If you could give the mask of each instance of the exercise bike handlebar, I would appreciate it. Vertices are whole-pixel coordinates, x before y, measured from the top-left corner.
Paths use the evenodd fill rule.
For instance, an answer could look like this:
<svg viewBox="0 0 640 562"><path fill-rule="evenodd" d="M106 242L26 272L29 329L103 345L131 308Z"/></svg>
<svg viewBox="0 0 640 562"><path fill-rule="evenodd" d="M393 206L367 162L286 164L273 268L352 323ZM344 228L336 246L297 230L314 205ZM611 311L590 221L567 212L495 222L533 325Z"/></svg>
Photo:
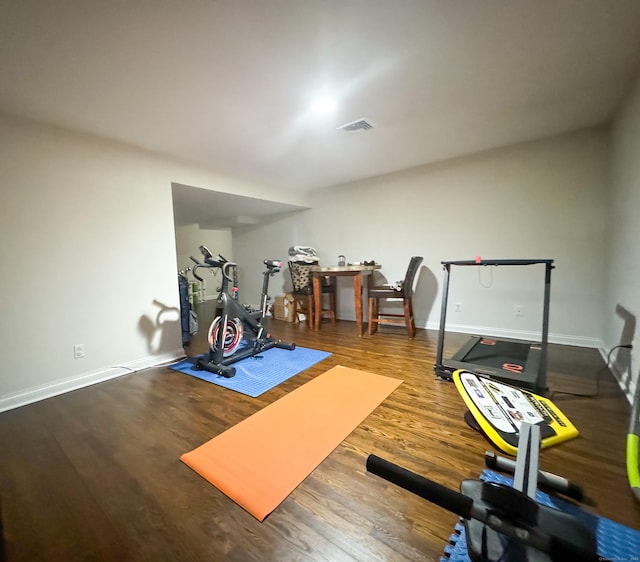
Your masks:
<svg viewBox="0 0 640 562"><path fill-rule="evenodd" d="M205 268L209 269L213 268L217 268L221 269L223 275L226 280L232 283L234 282L234 276L228 271L231 269L237 267L237 263L230 261L220 254L218 256L219 260L214 260L210 253L204 257L206 263L202 263L192 255L190 259L196 264L192 269L193 276L200 281L204 282L203 278L197 274L197 270L200 268ZM268 273L273 274L281 270L282 264L282 260L270 260L266 259L262 262L266 265Z"/></svg>
<svg viewBox="0 0 640 562"><path fill-rule="evenodd" d="M190 256L190 258L195 265L191 270L194 277L199 281L204 283L204 279L198 275L197 270L201 267L207 267L203 264L193 256Z"/></svg>
<svg viewBox="0 0 640 562"><path fill-rule="evenodd" d="M478 520L497 532L511 539L533 547L549 555L552 561L579 560L595 562L605 560L595 552L585 551L559 536L548 535L540 532L534 527L518 524L514 524L500 516L500 510L488 509L480 505L476 505L472 498L448 488L374 455L369 455L366 462L366 467L368 471L433 503L465 519L473 519ZM515 489L507 488L506 492L519 493ZM484 483L485 486L500 486L502 485Z"/></svg>
<svg viewBox="0 0 640 562"><path fill-rule="evenodd" d="M221 268L222 274L227 280L233 284L234 280L233 276L228 273L229 269L237 267L237 265L235 262L227 261L226 262L222 262L220 266L219 267Z"/></svg>
<svg viewBox="0 0 640 562"><path fill-rule="evenodd" d="M223 261L221 262L216 262L215 261L216 265L210 265L210 267L219 267L221 270L224 277L230 282L234 283L234 278L229 271L230 270L237 267L237 263L230 261ZM282 266L282 260L264 260L263 262L267 267L268 272L272 274L278 272ZM212 259L207 261L212 262ZM223 260L226 258L222 258Z"/></svg>
<svg viewBox="0 0 640 562"><path fill-rule="evenodd" d="M219 260L214 260L209 253L209 255L205 257L205 264L201 263L198 259L191 255L190 258L196 265L192 270L193 275L200 281L204 282L203 278L197 274L197 268L203 268L210 269L217 268L221 269L223 274L227 280L232 281L234 280L226 271L231 267L236 267L237 264L228 260L221 255L218 256Z"/></svg>
<svg viewBox="0 0 640 562"><path fill-rule="evenodd" d="M191 271L194 277L201 282L204 283L204 279L199 275L198 274L197 270L200 268L204 267L208 267L202 264L198 264L193 267Z"/></svg>

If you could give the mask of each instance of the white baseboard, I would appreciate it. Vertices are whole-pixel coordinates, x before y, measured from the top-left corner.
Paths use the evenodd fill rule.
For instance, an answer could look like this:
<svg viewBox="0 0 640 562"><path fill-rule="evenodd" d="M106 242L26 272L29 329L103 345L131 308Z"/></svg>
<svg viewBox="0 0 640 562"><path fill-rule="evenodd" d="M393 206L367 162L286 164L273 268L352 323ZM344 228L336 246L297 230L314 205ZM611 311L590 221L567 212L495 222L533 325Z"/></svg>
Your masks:
<svg viewBox="0 0 640 562"><path fill-rule="evenodd" d="M491 327L460 325L447 323L446 330L448 332L487 336L527 341L534 342L541 341L541 333L537 332L517 330L510 330ZM557 344L591 348L598 348L601 343L599 339L595 338L563 334L557 334L549 333L548 338L548 342ZM435 323L429 323L426 328L432 330L439 330L439 324Z"/></svg>
<svg viewBox="0 0 640 562"><path fill-rule="evenodd" d="M615 363L615 355L611 355L614 360L612 364L608 365L612 372L621 389L625 395L630 405L632 405L635 394L636 385L640 383L640 373L634 382L633 377L631 372L625 373L620 372ZM606 365L610 359L609 355L612 350L607 350L603 341L599 341L598 349Z"/></svg>
<svg viewBox="0 0 640 562"><path fill-rule="evenodd" d="M112 366L93 372L85 373L46 384L30 388L17 392L0 396L0 412L16 408L95 384L139 371L143 369L177 361L185 356L183 349L163 354L150 356L119 365Z"/></svg>

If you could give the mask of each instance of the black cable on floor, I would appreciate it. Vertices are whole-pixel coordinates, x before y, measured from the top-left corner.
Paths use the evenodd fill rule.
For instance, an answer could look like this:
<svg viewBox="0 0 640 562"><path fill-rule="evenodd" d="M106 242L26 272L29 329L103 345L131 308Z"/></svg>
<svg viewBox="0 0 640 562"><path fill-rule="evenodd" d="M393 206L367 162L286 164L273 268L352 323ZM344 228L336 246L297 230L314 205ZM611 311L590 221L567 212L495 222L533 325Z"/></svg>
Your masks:
<svg viewBox="0 0 640 562"><path fill-rule="evenodd" d="M598 396L600 391L600 376L604 371L609 369L609 365L611 356L614 351L621 348L630 349L634 347L630 344L623 345L619 345L612 347L607 356L606 364L596 374L595 383L596 381L596 389L594 393L587 394L581 393L575 393L567 391L553 391L550 398L553 398L556 394L560 394L584 398L593 398Z"/></svg>

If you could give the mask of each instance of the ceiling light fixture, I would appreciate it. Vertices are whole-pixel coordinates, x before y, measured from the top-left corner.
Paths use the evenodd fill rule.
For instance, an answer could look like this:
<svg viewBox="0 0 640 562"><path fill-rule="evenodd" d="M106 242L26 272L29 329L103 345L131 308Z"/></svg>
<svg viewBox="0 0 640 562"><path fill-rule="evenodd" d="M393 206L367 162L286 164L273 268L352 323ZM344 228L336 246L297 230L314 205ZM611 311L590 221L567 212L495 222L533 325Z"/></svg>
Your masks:
<svg viewBox="0 0 640 562"><path fill-rule="evenodd" d="M312 107L314 111L319 114L327 114L332 112L336 108L337 104L336 100L328 96L324 96L316 99L313 104Z"/></svg>

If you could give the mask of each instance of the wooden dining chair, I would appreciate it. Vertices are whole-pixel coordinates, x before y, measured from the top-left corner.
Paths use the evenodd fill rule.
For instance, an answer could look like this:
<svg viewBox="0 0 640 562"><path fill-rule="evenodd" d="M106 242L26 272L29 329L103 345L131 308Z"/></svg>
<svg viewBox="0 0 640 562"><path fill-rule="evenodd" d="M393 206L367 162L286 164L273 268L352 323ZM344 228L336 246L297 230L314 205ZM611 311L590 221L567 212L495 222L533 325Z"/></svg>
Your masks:
<svg viewBox="0 0 640 562"><path fill-rule="evenodd" d="M412 256L403 281L396 284L374 285L373 280L373 275L368 276L368 334L373 335L378 329L379 324L386 324L405 325L410 339L414 337L416 331L412 301L414 280L419 267L423 260L421 256ZM381 301L401 298L403 302L403 314L385 312L381 311Z"/></svg>
<svg viewBox="0 0 640 562"><path fill-rule="evenodd" d="M291 277L293 289L293 293L296 299L294 304L296 317L299 313L304 313L306 318L307 327L312 328L315 314L313 285L311 271L311 264L305 263L303 264L290 261L288 265ZM336 320L336 290L335 277L330 280L332 281L320 283L323 296L328 294L328 308L322 307L319 313L330 317L333 324Z"/></svg>

